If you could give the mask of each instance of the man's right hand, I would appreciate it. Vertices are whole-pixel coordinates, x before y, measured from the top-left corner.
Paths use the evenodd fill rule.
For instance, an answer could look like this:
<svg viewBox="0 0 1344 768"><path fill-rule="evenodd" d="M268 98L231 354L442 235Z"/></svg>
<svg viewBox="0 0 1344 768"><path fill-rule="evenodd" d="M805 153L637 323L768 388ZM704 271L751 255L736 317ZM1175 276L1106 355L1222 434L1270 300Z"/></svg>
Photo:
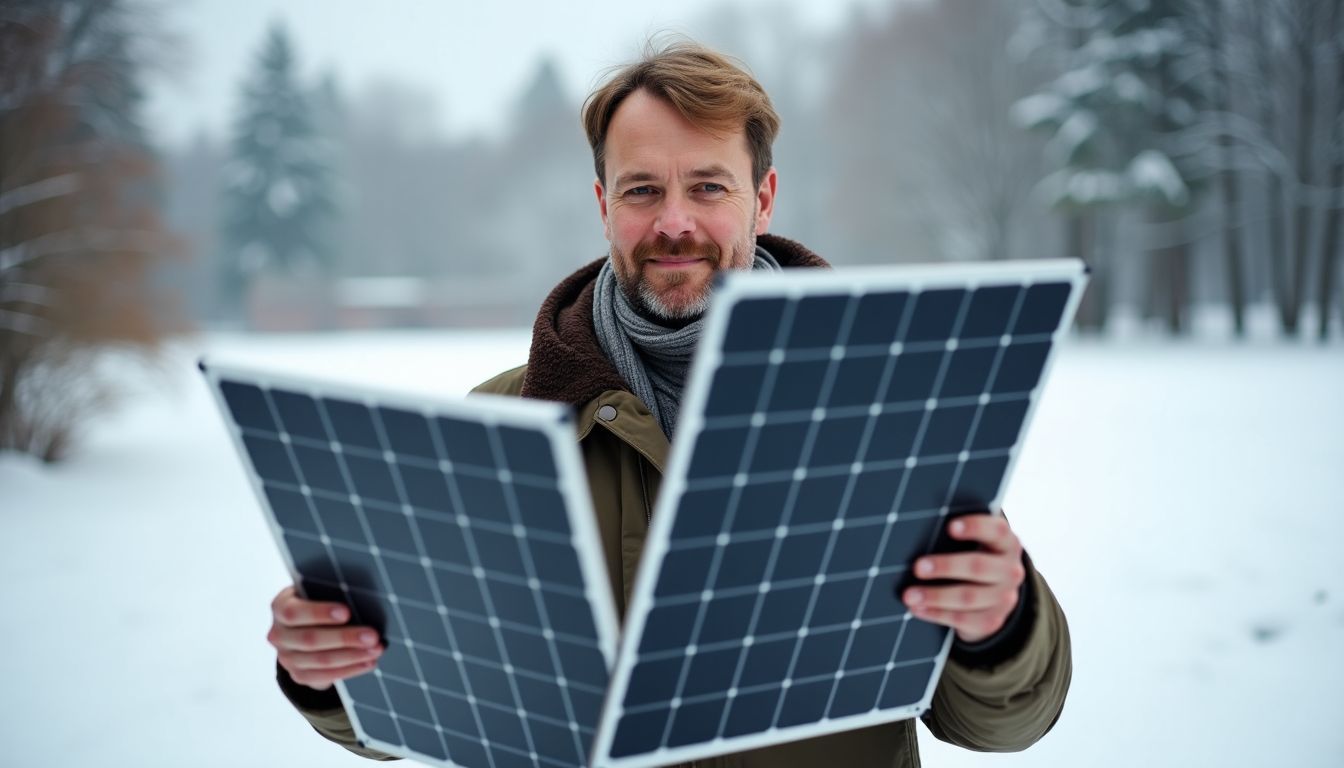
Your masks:
<svg viewBox="0 0 1344 768"><path fill-rule="evenodd" d="M279 663L297 683L318 690L328 690L335 681L357 676L372 670L384 650L376 631L371 628L345 625L350 619L350 609L341 603L308 601L299 597L293 587L287 587L277 594L272 603L273 623L266 639L277 649Z"/></svg>

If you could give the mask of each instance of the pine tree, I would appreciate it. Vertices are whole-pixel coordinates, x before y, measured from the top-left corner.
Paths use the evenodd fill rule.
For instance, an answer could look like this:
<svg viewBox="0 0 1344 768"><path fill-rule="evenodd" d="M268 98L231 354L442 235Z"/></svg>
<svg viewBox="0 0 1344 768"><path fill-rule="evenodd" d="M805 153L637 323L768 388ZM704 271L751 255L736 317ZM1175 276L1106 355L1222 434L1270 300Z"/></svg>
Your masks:
<svg viewBox="0 0 1344 768"><path fill-rule="evenodd" d="M230 162L224 173L226 218L224 225L226 291L233 302L241 298L251 280L265 270L297 271L326 266L329 257L330 229L336 215L328 146L317 129L307 90L298 81L292 46L284 29L277 24L269 32L254 71L243 86L241 110L233 138Z"/></svg>

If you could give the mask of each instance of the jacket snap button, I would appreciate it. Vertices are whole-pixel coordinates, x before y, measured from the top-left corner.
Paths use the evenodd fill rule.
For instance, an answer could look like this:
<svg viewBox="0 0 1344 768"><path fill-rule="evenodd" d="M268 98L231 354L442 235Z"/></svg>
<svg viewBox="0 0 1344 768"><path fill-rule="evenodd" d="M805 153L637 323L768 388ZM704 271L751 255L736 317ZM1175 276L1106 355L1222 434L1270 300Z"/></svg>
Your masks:
<svg viewBox="0 0 1344 768"><path fill-rule="evenodd" d="M597 417L605 422L611 422L617 417L617 409L610 405L602 405L597 411Z"/></svg>

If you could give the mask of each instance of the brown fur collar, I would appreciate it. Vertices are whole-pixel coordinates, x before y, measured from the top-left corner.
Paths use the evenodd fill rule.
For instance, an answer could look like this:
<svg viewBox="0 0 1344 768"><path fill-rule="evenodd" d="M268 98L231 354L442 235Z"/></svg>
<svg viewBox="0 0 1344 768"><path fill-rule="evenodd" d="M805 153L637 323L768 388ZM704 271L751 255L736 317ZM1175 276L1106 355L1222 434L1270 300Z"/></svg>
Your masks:
<svg viewBox="0 0 1344 768"><path fill-rule="evenodd" d="M560 283L543 302L534 325L532 342L521 392L522 397L562 402L581 407L605 391L630 389L604 354L596 338L592 318L596 277L606 256L584 266ZM823 259L797 242L765 233L756 241L774 256L783 267L830 267Z"/></svg>

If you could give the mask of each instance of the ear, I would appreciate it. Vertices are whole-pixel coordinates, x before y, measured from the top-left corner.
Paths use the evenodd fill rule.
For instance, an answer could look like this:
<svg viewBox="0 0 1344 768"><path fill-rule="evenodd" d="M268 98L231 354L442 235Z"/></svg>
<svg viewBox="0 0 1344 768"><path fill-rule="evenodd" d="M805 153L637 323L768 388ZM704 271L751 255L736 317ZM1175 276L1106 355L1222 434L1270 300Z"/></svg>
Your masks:
<svg viewBox="0 0 1344 768"><path fill-rule="evenodd" d="M608 216L607 202L605 198L605 192L601 179L595 179L594 184L594 189L598 204L603 227L604 236L609 242L611 239L611 234Z"/></svg>
<svg viewBox="0 0 1344 768"><path fill-rule="evenodd" d="M773 213L773 205L775 200L777 185L777 173L775 168L771 167L764 178L757 192L757 212L755 224L755 235L766 234Z"/></svg>

